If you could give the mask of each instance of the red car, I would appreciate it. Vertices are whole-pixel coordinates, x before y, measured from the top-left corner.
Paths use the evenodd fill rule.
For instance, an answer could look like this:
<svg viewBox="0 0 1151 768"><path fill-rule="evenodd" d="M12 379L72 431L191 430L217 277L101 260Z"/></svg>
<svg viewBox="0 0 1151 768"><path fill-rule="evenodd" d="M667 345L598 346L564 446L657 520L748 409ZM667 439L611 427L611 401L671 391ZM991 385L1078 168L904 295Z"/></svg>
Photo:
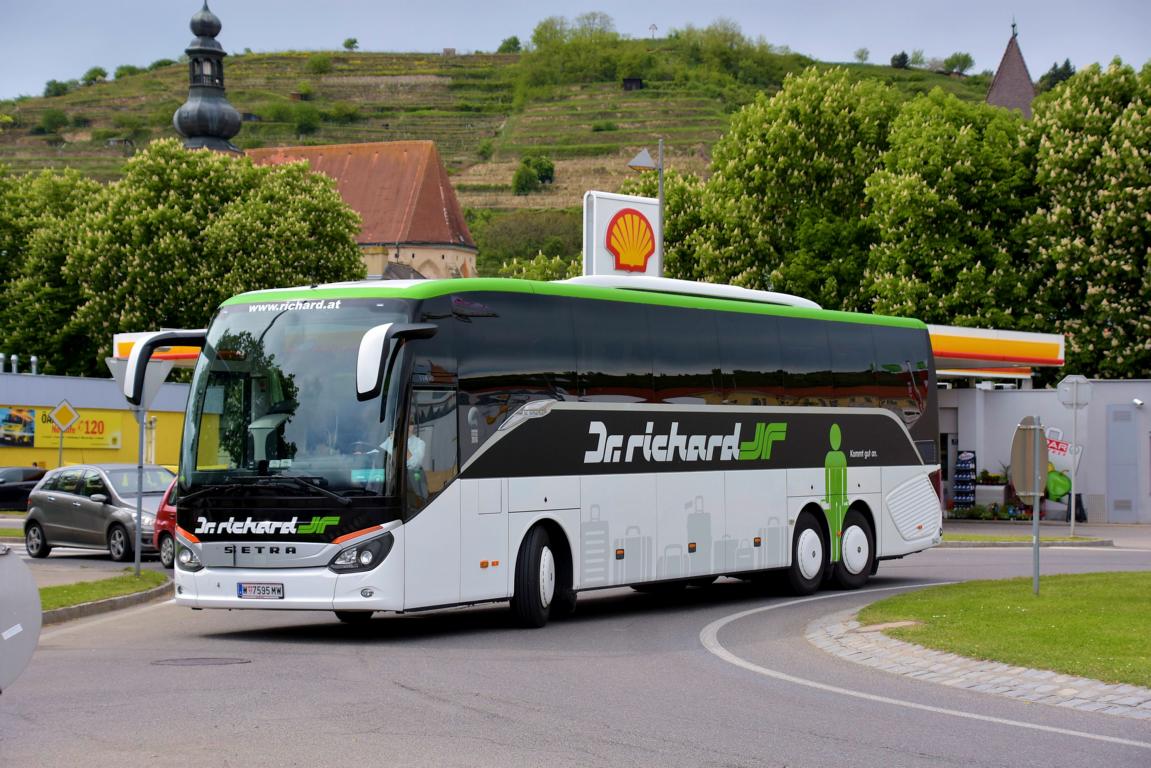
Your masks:
<svg viewBox="0 0 1151 768"><path fill-rule="evenodd" d="M160 554L161 564L166 568L173 568L175 556L175 544L174 533L176 525L176 507L169 502L176 485L176 480L173 480L162 498L156 514L153 537L153 545Z"/></svg>

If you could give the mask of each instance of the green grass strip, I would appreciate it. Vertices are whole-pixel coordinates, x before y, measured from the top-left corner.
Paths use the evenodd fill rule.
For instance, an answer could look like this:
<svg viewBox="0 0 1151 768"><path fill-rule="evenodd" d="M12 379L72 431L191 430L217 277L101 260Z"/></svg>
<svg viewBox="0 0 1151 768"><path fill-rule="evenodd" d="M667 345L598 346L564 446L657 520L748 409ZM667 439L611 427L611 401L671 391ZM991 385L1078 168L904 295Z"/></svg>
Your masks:
<svg viewBox="0 0 1151 768"><path fill-rule="evenodd" d="M24 534L21 528L0 527L0 538L7 537L23 538Z"/></svg>
<svg viewBox="0 0 1151 768"><path fill-rule="evenodd" d="M917 626L886 630L888 635L905 641L967 657L1047 670L1114 683L1151 686L1151 571L1042 576L1039 596L1033 594L1031 577L992 581L976 581L930 588L880 601L862 610L858 619L863 626L898 621L920 621Z"/></svg>
<svg viewBox="0 0 1151 768"><path fill-rule="evenodd" d="M154 571L142 570L139 577L132 574L133 568L126 568L124 574L107 579L41 588L40 593L42 610L46 611L145 591L164 584L167 580L167 575Z"/></svg>
<svg viewBox="0 0 1151 768"><path fill-rule="evenodd" d="M944 542L984 542L1007 543L1031 543L1032 539L1031 535L966 534L944 533ZM1046 535L1040 534L1040 542L1084 542L1101 541L1096 537L1057 535Z"/></svg>

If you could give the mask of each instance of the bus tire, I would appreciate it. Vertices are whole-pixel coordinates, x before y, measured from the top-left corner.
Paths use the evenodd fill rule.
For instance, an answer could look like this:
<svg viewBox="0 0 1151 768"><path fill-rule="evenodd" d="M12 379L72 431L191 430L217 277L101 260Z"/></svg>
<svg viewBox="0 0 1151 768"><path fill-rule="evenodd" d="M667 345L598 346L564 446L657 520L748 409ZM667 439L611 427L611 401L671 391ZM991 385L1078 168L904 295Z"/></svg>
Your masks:
<svg viewBox="0 0 1151 768"><path fill-rule="evenodd" d="M28 555L33 558L46 558L52 549L47 540L43 529L38 522L32 522L27 525L25 536L25 547Z"/></svg>
<svg viewBox="0 0 1151 768"><path fill-rule="evenodd" d="M865 516L857 510L852 509L848 511L844 519L841 541L841 554L839 562L834 564L834 580L837 586L844 589L856 589L866 584L874 568L875 548L875 537L870 524Z"/></svg>
<svg viewBox="0 0 1151 768"><path fill-rule="evenodd" d="M786 573L786 581L789 591L796 595L808 595L814 593L820 586L827 564L827 546L819 526L810 513L805 512L800 515L795 528L792 547L792 562Z"/></svg>
<svg viewBox="0 0 1151 768"><path fill-rule="evenodd" d="M526 628L538 628L547 624L556 593L556 560L550 548L550 539L546 530L541 525L532 528L522 542L518 553L511 609L518 624Z"/></svg>
<svg viewBox="0 0 1151 768"><path fill-rule="evenodd" d="M107 544L112 560L116 562L125 562L133 560L134 552L133 545L126 528L119 524L115 524L108 530Z"/></svg>

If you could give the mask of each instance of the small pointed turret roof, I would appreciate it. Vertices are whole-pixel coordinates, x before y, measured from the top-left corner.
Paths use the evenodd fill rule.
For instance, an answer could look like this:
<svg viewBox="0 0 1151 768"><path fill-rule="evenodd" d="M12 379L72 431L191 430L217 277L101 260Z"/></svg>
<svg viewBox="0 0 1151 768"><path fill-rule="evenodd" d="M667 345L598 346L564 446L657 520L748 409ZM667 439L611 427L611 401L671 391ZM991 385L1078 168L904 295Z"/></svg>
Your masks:
<svg viewBox="0 0 1151 768"><path fill-rule="evenodd" d="M989 89L986 102L993 105L1021 111L1026 120L1032 117L1031 104L1035 96L1035 89L1017 41L1017 32L1013 22L1011 37Z"/></svg>

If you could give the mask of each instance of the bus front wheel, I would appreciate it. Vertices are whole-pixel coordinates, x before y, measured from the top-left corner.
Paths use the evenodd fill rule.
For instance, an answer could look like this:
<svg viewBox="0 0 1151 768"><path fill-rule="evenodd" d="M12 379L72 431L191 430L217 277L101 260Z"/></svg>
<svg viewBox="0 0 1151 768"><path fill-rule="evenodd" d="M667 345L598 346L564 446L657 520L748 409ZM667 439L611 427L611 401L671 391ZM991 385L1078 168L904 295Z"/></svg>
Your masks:
<svg viewBox="0 0 1151 768"><path fill-rule="evenodd" d="M553 601L556 595L556 560L552 552L548 532L541 526L537 526L530 531L522 543L518 554L515 575L514 593L511 602L511 607L514 617L521 626L532 628L542 627L547 623Z"/></svg>
<svg viewBox="0 0 1151 768"><path fill-rule="evenodd" d="M874 569L875 556L874 535L871 526L863 514L856 510L849 510L844 519L840 561L834 564L834 580L837 586L844 589L855 589L865 585Z"/></svg>
<svg viewBox="0 0 1151 768"><path fill-rule="evenodd" d="M791 564L787 572L787 584L791 592L797 595L808 595L814 593L820 585L826 566L826 547L820 527L812 516L806 512L801 514L797 522L793 539Z"/></svg>

